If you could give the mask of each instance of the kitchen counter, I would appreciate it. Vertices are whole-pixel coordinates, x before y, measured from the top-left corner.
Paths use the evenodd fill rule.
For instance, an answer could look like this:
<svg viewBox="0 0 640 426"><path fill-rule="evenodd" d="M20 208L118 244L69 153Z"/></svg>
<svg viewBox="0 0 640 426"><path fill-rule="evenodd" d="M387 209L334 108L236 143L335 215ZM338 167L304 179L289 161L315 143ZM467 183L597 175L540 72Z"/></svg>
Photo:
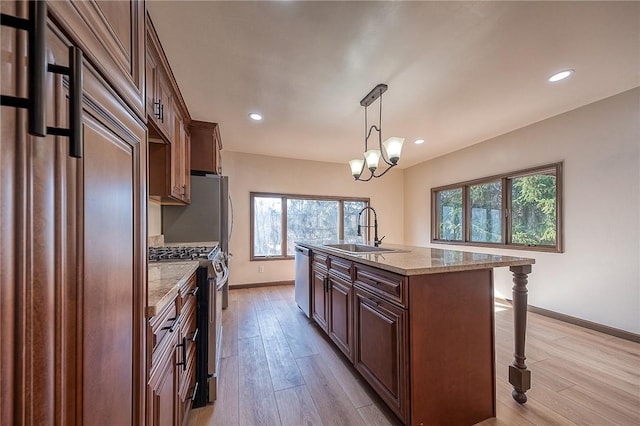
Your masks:
<svg viewBox="0 0 640 426"><path fill-rule="evenodd" d="M360 253L354 254L326 246L326 244L338 244L342 242L309 242L303 241L296 244L315 250L385 270L408 276L460 271L486 269L497 267L518 266L535 264L535 259L451 250L390 244L381 244L379 248L397 250L397 252L367 253Z"/></svg>
<svg viewBox="0 0 640 426"><path fill-rule="evenodd" d="M169 302L176 297L181 286L185 284L192 274L196 271L200 264L199 260L190 260L188 261L182 261L160 262L149 263L148 272L147 318L153 317Z"/></svg>
<svg viewBox="0 0 640 426"><path fill-rule="evenodd" d="M514 361L509 367L509 381L513 386L512 396L519 403L525 403L527 399L525 393L531 386L531 374L525 363L525 343L528 289L527 291L528 276L536 259L422 247L387 244L381 244L380 248L395 250L395 252L361 253L350 252L326 246L329 244L346 244L341 241L301 241L295 243L312 250L354 262L355 267L348 267L343 273L350 274L352 280L358 279L358 263L404 276L407 283L407 291L409 295L424 291L424 282L438 280L446 282L455 275L460 277L464 274L474 274L474 271L490 270L496 267L509 267L513 275L513 284L512 296L514 323ZM491 288L493 288L493 274L490 272ZM329 257L327 264L330 269L332 263ZM447 290L444 285L442 289L446 294ZM493 299L493 289L489 296ZM384 286L384 282L379 283Z"/></svg>
<svg viewBox="0 0 640 426"><path fill-rule="evenodd" d="M179 289L189 278L196 270L200 264L201 260L178 260L174 261L148 262L148 285L147 308L147 317L151 317L157 314L167 302L171 301L177 294ZM163 236L155 236L153 240L153 246L178 247L203 247L203 246L215 248L220 244L216 241L164 243Z"/></svg>

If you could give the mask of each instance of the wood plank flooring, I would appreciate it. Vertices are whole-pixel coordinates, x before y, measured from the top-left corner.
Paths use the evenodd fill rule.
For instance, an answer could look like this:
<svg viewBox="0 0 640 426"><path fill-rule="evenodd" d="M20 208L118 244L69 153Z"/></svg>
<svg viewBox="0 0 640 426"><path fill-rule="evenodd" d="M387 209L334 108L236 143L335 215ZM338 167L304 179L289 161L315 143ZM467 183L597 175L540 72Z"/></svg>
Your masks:
<svg viewBox="0 0 640 426"><path fill-rule="evenodd" d="M385 405L295 304L293 286L279 286L231 290L229 308L223 311L223 342L219 396L215 404L192 410L189 420L189 426L239 425L398 425L398 421ZM484 421L479 425L640 425L640 344L634 343L538 315L528 313L527 364L532 372L532 389L527 393L529 400L525 405L519 405L511 397L507 366L512 362L513 340L511 307L503 301L496 301L497 417Z"/></svg>

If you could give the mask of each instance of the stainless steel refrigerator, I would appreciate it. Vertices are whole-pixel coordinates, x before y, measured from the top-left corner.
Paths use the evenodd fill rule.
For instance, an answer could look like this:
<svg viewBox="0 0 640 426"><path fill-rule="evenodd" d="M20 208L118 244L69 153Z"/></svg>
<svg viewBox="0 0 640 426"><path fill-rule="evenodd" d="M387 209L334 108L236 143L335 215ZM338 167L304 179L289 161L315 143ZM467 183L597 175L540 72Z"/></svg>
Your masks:
<svg viewBox="0 0 640 426"><path fill-rule="evenodd" d="M186 206L162 206L162 230L165 242L197 242L218 241L225 260L228 265L229 253L229 240L233 225L233 216L232 205L229 193L229 180L227 176L221 176L210 174L191 174L191 203ZM228 306L228 283L223 293L223 307Z"/></svg>

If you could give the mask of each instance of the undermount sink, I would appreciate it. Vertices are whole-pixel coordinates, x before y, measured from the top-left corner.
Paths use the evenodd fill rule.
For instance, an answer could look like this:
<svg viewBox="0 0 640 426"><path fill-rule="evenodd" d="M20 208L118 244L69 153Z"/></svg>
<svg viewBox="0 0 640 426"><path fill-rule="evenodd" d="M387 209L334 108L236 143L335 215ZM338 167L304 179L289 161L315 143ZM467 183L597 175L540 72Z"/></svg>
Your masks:
<svg viewBox="0 0 640 426"><path fill-rule="evenodd" d="M342 244L325 244L325 247L345 251L351 253L361 254L364 253L385 253L398 252L402 250L400 250L378 247L360 244L349 244L346 243Z"/></svg>

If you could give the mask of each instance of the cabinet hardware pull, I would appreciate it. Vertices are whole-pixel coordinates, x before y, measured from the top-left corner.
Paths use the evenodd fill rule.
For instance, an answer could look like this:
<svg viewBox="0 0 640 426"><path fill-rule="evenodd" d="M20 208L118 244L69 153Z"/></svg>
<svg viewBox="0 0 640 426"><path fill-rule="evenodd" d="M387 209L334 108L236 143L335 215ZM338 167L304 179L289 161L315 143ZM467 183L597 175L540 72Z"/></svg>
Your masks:
<svg viewBox="0 0 640 426"><path fill-rule="evenodd" d="M158 101L154 101L154 116L158 119L160 119L160 107L161 103L158 99Z"/></svg>
<svg viewBox="0 0 640 426"><path fill-rule="evenodd" d="M189 291L187 295L196 296L197 292L199 291L199 287L195 287L195 288Z"/></svg>
<svg viewBox="0 0 640 426"><path fill-rule="evenodd" d="M178 366L182 365L182 371L186 370L186 338L184 337L182 338L182 342L181 344L177 344L176 347L181 347L182 357L182 361L175 364Z"/></svg>
<svg viewBox="0 0 640 426"><path fill-rule="evenodd" d="M46 60L46 37L47 3L43 1L33 1L29 2L29 19L24 19L4 14L0 16L0 21L2 25L28 31L28 98L23 98L2 95L0 102L3 105L28 109L28 132L32 135L40 137L51 135L69 137L69 156L81 159L83 148L81 122L82 120L82 88L83 84L82 71L83 54L81 49L75 46L69 46L69 66L65 67L54 64L48 64ZM69 129L46 126L46 72L69 75Z"/></svg>
<svg viewBox="0 0 640 426"><path fill-rule="evenodd" d="M189 340L195 343L198 333L198 328L196 328L193 334Z"/></svg>
<svg viewBox="0 0 640 426"><path fill-rule="evenodd" d="M47 127L46 133L50 135L65 136L69 137L69 156L76 158L82 158L83 151L82 120L82 99L83 93L82 89L83 81L82 65L83 61L83 53L81 49L75 46L69 46L69 68L54 64L48 64L47 71L55 73L69 76L69 128Z"/></svg>
<svg viewBox="0 0 640 426"><path fill-rule="evenodd" d="M179 317L175 317L173 318L168 318L168 321L172 321L172 324L169 326L162 327L161 330L169 330L169 332L173 332L174 331L174 327L178 318Z"/></svg>
<svg viewBox="0 0 640 426"><path fill-rule="evenodd" d="M199 383L200 382L196 382L194 386L193 392L191 398L192 401L195 401L196 396Z"/></svg>
<svg viewBox="0 0 640 426"><path fill-rule="evenodd" d="M32 135L42 137L46 135L46 115L45 104L46 88L45 83L46 69L46 31L47 5L45 1L33 1L29 2L29 19L24 19L4 14L0 14L0 24L17 29L28 31L28 98L1 95L0 104L8 106L28 109L28 132Z"/></svg>
<svg viewBox="0 0 640 426"><path fill-rule="evenodd" d="M160 104L160 117L159 117L161 122L164 123L164 105L161 101Z"/></svg>

